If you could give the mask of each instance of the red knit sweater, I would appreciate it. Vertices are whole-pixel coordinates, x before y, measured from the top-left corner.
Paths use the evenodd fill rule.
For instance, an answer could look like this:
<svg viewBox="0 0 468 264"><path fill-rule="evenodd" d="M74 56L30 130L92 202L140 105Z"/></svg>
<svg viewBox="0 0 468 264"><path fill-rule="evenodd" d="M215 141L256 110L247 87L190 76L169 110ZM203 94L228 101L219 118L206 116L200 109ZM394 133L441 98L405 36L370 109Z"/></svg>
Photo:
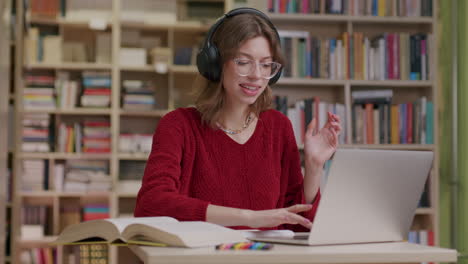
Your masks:
<svg viewBox="0 0 468 264"><path fill-rule="evenodd" d="M162 117L153 137L152 151L147 162L141 189L139 191L134 215L138 217L149 216L170 216L183 221L205 221L208 204L255 210L262 210L287 207L299 203L304 203L303 180L300 164L300 156L289 119L278 111L272 110L265 111L260 114L255 130L250 139L244 144L237 143L222 131L202 124L200 114L195 108L180 108ZM312 221L315 215L320 198L320 193L318 193L311 210L302 214ZM286 228L301 231L305 230L299 226L284 226L275 228Z"/></svg>

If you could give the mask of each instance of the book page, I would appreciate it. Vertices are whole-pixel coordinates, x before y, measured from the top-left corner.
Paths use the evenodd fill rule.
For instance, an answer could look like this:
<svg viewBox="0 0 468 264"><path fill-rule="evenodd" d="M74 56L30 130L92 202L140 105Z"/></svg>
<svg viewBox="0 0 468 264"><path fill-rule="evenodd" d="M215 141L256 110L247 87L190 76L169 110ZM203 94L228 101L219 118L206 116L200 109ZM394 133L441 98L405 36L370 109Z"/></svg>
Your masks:
<svg viewBox="0 0 468 264"><path fill-rule="evenodd" d="M144 225L136 224L128 226L121 236L127 240L137 240L139 236L144 236L148 240L152 242L159 242L174 246L193 247L207 246L225 243L230 243L247 241L241 231L235 230L211 223L199 221L190 221L186 222L178 222L152 223Z"/></svg>
<svg viewBox="0 0 468 264"><path fill-rule="evenodd" d="M128 225L133 224L141 224L148 225L152 226L152 225L156 224L167 223L178 223L178 222L175 218L169 217L136 217L134 218L119 218L105 219L105 221L111 222L118 229L119 233L122 233L123 231Z"/></svg>

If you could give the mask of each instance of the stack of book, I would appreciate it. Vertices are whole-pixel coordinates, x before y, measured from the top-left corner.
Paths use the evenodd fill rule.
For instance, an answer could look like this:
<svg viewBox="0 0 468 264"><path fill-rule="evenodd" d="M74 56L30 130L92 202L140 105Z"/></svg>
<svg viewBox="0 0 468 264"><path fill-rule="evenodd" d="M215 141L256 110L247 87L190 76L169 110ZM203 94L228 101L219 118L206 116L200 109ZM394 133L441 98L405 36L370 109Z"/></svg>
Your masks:
<svg viewBox="0 0 468 264"><path fill-rule="evenodd" d="M119 141L119 151L123 153L150 153L151 151L152 143L152 139L153 135L151 134L120 134Z"/></svg>
<svg viewBox="0 0 468 264"><path fill-rule="evenodd" d="M26 110L52 110L56 108L55 99L55 87L54 89L55 81L55 77L48 75L37 75L27 74L25 77L25 82L26 87L23 91L23 105Z"/></svg>
<svg viewBox="0 0 468 264"><path fill-rule="evenodd" d="M128 110L151 110L155 107L154 86L150 83L143 83L143 81L137 80L123 80L123 87L124 91L123 96L123 109Z"/></svg>
<svg viewBox="0 0 468 264"><path fill-rule="evenodd" d="M95 220L108 218L110 217L109 210L109 206L106 204L88 204L84 206L83 211L83 221Z"/></svg>
<svg viewBox="0 0 468 264"><path fill-rule="evenodd" d="M82 139L83 147L83 152L88 153L109 153L111 144L110 122L106 119L96 119L92 120L85 120L83 124L83 141Z"/></svg>
<svg viewBox="0 0 468 264"><path fill-rule="evenodd" d="M50 130L49 132L50 119L49 115L45 113L25 113L22 122L23 126L22 135L22 151L27 152L50 152Z"/></svg>
<svg viewBox="0 0 468 264"><path fill-rule="evenodd" d="M80 100L81 106L86 107L100 107L102 108L110 106L111 94L111 76L109 72L105 72L85 71L83 74L83 86L84 90Z"/></svg>
<svg viewBox="0 0 468 264"><path fill-rule="evenodd" d="M47 190L47 183L46 181L47 177L45 177L48 170L48 167L45 160L23 160L21 189L28 192L39 191Z"/></svg>
<svg viewBox="0 0 468 264"><path fill-rule="evenodd" d="M64 192L75 192L102 191L106 191L110 190L111 186L111 179L108 173L108 161L77 160L69 160L66 165L67 171L65 177L63 186Z"/></svg>

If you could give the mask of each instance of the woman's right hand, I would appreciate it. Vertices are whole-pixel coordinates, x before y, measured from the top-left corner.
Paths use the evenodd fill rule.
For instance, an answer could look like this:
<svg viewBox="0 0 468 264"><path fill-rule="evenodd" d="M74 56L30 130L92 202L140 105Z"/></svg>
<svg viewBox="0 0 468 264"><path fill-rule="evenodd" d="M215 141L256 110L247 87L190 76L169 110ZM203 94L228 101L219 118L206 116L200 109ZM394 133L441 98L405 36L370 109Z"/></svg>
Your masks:
<svg viewBox="0 0 468 264"><path fill-rule="evenodd" d="M299 224L305 227L310 229L312 225L309 219L305 218L297 213L307 211L312 209L312 204L297 204L292 206L285 208L266 210L261 210L257 211L251 210L244 210L246 222L246 226L254 228L269 227L275 227L284 224Z"/></svg>

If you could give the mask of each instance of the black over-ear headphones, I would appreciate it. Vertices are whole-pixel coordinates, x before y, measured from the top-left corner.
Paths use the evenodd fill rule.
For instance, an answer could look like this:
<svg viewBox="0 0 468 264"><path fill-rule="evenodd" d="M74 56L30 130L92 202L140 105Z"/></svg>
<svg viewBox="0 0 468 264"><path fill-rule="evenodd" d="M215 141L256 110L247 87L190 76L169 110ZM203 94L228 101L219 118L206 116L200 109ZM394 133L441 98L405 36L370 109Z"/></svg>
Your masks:
<svg viewBox="0 0 468 264"><path fill-rule="evenodd" d="M264 19L268 23L275 33L278 43L280 43L280 38L278 33L275 27L268 17L262 12L256 9L252 8L240 8L234 9L229 12L225 14L219 19L216 22L209 30L202 48L200 50L197 55L197 65L199 73L206 78L211 81L220 81L221 74L222 68L219 51L215 44L211 40L213 35L217 29L223 22L227 18L229 18L240 14L249 13L254 14ZM276 75L269 80L269 84L271 85L277 82L280 77L282 72L282 67Z"/></svg>

